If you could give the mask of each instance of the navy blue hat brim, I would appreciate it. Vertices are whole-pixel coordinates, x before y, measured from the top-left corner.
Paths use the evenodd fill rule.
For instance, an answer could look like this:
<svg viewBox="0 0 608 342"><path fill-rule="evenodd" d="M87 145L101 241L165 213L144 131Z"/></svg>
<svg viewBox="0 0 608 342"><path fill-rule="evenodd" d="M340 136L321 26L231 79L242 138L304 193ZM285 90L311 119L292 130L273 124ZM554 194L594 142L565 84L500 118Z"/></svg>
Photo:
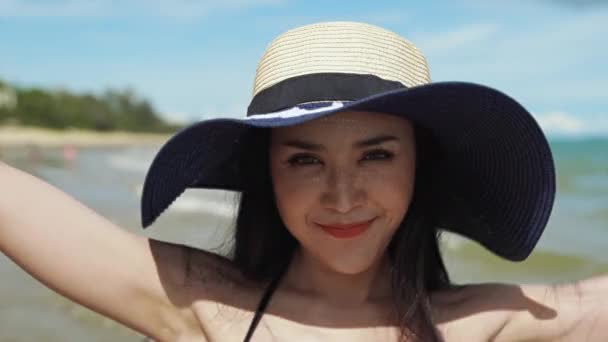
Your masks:
<svg viewBox="0 0 608 342"><path fill-rule="evenodd" d="M150 226L188 187L241 191L236 162L240 138L249 129L256 127L278 127L294 125L346 110L382 112L403 117L429 129L442 149L442 178L437 180L443 192L437 198L443 228L473 239L494 253L509 260L518 261L527 258L536 245L549 219L555 196L555 169L550 147L541 129L530 113L512 98L497 90L478 84L462 82L440 82L409 88L392 90L347 103L341 108L321 109L314 113L301 116L234 119L230 118L210 119L193 124L179 131L165 143L154 158L145 179L141 201L142 227Z"/></svg>

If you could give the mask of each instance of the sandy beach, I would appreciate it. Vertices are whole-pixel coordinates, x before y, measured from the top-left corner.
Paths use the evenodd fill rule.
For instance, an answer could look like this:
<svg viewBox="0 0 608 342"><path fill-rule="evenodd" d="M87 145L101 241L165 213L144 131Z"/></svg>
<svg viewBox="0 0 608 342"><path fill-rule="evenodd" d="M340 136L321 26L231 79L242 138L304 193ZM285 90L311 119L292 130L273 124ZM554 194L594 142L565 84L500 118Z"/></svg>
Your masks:
<svg viewBox="0 0 608 342"><path fill-rule="evenodd" d="M20 147L24 146L55 147L70 145L77 147L106 146L160 145L165 142L170 138L171 134L142 133L124 132L99 132L74 129L62 131L32 127L10 126L0 126L0 147Z"/></svg>

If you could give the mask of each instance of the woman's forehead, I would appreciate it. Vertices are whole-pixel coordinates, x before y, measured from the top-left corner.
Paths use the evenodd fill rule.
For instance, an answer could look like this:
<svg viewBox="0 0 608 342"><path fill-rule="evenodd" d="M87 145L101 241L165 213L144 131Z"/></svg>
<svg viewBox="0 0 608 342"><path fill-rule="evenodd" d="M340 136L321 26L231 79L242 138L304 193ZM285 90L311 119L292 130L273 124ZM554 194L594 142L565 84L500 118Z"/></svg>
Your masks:
<svg viewBox="0 0 608 342"><path fill-rule="evenodd" d="M392 115L383 113L354 111L346 111L313 120L297 125L285 127L273 128L273 138L293 137L296 136L319 137L335 136L337 134L344 137L348 136L359 137L372 134L387 133L404 137L413 135L413 128L411 124L408 120Z"/></svg>

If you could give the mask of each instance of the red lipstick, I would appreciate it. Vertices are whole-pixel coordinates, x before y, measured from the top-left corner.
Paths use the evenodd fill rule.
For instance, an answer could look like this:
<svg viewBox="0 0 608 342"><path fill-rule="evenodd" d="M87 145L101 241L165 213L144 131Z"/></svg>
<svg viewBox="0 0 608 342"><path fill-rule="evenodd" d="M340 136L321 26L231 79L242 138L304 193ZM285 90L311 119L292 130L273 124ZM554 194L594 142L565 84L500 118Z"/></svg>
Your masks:
<svg viewBox="0 0 608 342"><path fill-rule="evenodd" d="M366 231L374 220L374 219L364 222L345 225L334 225L330 226L326 225L318 224L325 232L331 235L336 238L343 239L352 238L357 236L361 234Z"/></svg>

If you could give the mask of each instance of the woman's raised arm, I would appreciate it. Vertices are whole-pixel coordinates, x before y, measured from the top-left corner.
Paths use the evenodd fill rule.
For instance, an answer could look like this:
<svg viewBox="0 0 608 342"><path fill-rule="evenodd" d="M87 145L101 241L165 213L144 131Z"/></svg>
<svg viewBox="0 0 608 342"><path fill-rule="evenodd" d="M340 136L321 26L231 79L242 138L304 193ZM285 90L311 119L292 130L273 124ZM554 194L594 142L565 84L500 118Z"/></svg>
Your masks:
<svg viewBox="0 0 608 342"><path fill-rule="evenodd" d="M116 320L142 333L160 340L174 340L176 336L197 328L189 322L189 307L185 292L180 291L180 285L185 281L184 246L161 242L138 236L118 227L57 188L29 174L0 162L0 250L30 274L53 290L91 309Z"/></svg>
<svg viewBox="0 0 608 342"><path fill-rule="evenodd" d="M513 295L505 294L501 296L502 300L519 309L512 314L510 319L496 337L495 341L606 341L608 334L608 274L576 282L551 286L547 285L521 285L521 295Z"/></svg>

